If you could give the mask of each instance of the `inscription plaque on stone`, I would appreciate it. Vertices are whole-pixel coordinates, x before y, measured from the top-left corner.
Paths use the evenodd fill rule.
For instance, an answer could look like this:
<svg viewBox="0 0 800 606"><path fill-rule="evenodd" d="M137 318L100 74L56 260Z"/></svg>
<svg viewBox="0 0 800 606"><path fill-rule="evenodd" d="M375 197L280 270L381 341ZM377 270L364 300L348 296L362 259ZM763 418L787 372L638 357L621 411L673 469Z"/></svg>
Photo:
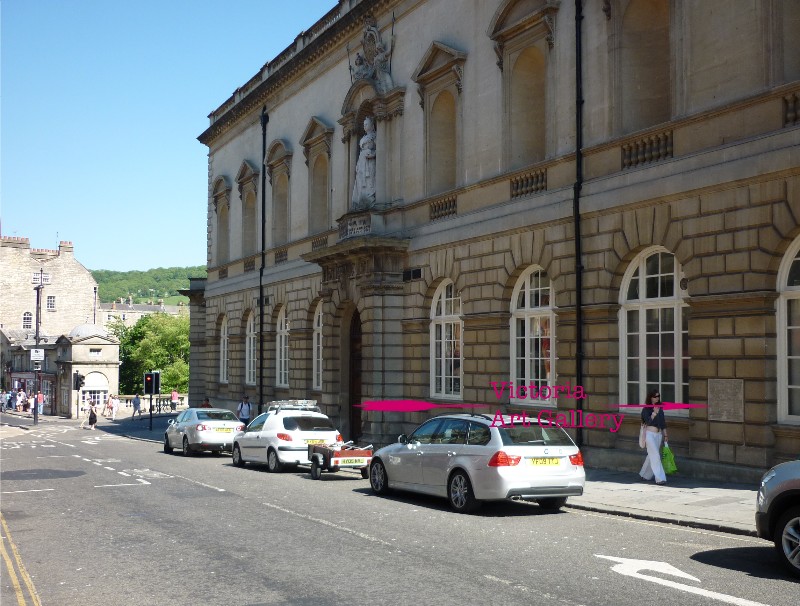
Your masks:
<svg viewBox="0 0 800 606"><path fill-rule="evenodd" d="M708 379L708 419L712 421L743 422L743 379Z"/></svg>

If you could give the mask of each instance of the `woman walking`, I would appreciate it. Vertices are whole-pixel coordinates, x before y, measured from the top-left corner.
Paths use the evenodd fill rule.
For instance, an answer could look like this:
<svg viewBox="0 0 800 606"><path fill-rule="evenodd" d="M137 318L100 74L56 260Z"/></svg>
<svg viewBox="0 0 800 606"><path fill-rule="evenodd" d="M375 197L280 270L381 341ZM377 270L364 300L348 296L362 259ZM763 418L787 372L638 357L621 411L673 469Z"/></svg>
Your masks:
<svg viewBox="0 0 800 606"><path fill-rule="evenodd" d="M667 434L666 423L660 397L659 390L651 390L648 395L641 415L642 421L646 428L646 442L647 456L641 469L640 474L643 480L650 481L655 477L656 485L666 485L666 475L662 464L661 455L662 440L667 441Z"/></svg>
<svg viewBox="0 0 800 606"><path fill-rule="evenodd" d="M91 430L95 430L98 418L96 412L94 403L92 403L90 407L89 417L88 419L89 425Z"/></svg>

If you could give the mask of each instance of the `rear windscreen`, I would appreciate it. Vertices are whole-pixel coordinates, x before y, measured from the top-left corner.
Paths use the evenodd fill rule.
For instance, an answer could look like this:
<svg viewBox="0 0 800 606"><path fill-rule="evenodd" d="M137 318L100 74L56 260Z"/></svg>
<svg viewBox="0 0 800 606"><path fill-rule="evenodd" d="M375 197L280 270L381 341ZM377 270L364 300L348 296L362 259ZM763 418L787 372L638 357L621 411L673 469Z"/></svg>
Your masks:
<svg viewBox="0 0 800 606"><path fill-rule="evenodd" d="M197 411L197 416L198 420L209 420L232 421L237 421L238 419L232 412L228 411L215 411L211 412Z"/></svg>
<svg viewBox="0 0 800 606"><path fill-rule="evenodd" d="M534 445L557 446L573 446L574 444L564 430L556 426L542 426L537 423L533 423L528 426L517 424L509 428L497 427L504 445Z"/></svg>
<svg viewBox="0 0 800 606"><path fill-rule="evenodd" d="M333 431L335 429L330 419L324 417L304 416L296 417L284 417L283 424L285 429L291 431L297 430L304 431Z"/></svg>

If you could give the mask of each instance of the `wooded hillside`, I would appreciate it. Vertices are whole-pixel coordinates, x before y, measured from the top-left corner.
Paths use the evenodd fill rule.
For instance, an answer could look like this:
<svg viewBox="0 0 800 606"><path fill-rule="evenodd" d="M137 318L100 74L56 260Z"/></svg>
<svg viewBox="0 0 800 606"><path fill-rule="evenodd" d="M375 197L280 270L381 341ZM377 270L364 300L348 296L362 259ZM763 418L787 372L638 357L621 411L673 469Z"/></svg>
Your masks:
<svg viewBox="0 0 800 606"><path fill-rule="evenodd" d="M178 294L178 289L185 289L189 287L189 278L201 278L207 275L205 266L158 268L145 271L129 271L125 272L106 270L92 270L92 274L98 285L98 296L100 301L106 303L132 296L134 303L143 303L163 299L165 304L175 305L179 301L188 302L187 298Z"/></svg>

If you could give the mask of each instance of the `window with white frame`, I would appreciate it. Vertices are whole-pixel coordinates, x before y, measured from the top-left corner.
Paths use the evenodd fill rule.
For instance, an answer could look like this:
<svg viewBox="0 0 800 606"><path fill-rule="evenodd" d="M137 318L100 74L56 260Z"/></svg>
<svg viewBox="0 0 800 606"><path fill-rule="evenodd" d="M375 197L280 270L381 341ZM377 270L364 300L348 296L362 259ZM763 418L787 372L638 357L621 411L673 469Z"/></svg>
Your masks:
<svg viewBox="0 0 800 606"><path fill-rule="evenodd" d="M56 297L52 295L48 295L46 299L46 309L49 311L54 311L56 308Z"/></svg>
<svg viewBox="0 0 800 606"><path fill-rule="evenodd" d="M313 326L313 337L312 342L313 350L312 389L322 390L323 345L322 336L323 322L322 303L320 302L317 306L314 317Z"/></svg>
<svg viewBox="0 0 800 606"><path fill-rule="evenodd" d="M246 326L245 351L245 383L249 385L255 385L257 376L256 369L257 346L256 327L255 314L250 312Z"/></svg>
<svg viewBox="0 0 800 606"><path fill-rule="evenodd" d="M31 312L24 312L22 320L22 329L31 329L33 326L33 316Z"/></svg>
<svg viewBox="0 0 800 606"><path fill-rule="evenodd" d="M778 285L779 297L777 302L778 322L778 421L782 423L800 424L800 238L797 238L787 250L778 272Z"/></svg>
<svg viewBox="0 0 800 606"><path fill-rule="evenodd" d="M290 327L286 312L286 306L281 308L278 316L276 328L276 387L289 387L289 331Z"/></svg>
<svg viewBox="0 0 800 606"><path fill-rule="evenodd" d="M687 292L682 285L683 275L675 256L662 247L653 247L641 253L631 264L625 274L620 295L620 380L622 401L629 404L643 403L649 390L658 390L663 402L688 402L688 318L685 312Z"/></svg>
<svg viewBox="0 0 800 606"><path fill-rule="evenodd" d="M432 397L459 398L462 393L462 341L463 323L461 317L462 310L460 294L455 289L453 282L448 280L441 284L434 295L431 311L430 344L430 392Z"/></svg>
<svg viewBox="0 0 800 606"><path fill-rule="evenodd" d="M220 327L219 348L219 381L222 383L228 383L228 332L227 317L223 316Z"/></svg>
<svg viewBox="0 0 800 606"><path fill-rule="evenodd" d="M36 272L32 274L32 284L51 284L50 274L40 273L41 272Z"/></svg>
<svg viewBox="0 0 800 606"><path fill-rule="evenodd" d="M512 293L510 330L511 338L511 380L517 388L524 386L525 399L518 402L542 405L556 405L556 400L549 398L551 389L555 384L555 325L554 300L551 283L546 273L537 267L531 267L521 275Z"/></svg>

